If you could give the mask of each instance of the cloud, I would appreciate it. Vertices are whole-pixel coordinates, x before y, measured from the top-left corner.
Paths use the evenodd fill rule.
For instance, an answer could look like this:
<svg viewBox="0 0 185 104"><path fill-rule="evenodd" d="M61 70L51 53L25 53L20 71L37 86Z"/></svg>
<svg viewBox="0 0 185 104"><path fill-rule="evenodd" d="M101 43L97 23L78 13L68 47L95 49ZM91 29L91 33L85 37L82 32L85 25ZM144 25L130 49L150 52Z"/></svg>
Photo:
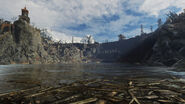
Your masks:
<svg viewBox="0 0 185 104"><path fill-rule="evenodd" d="M26 2L26 0L13 0L15 1L9 0L0 0L1 5L0 6L1 11L0 12L0 17L6 19L11 20L12 17L19 17L17 16L21 14L21 8L22 8L26 5L30 12L30 16L31 20L32 23L36 24L36 26L40 27L49 28L53 27L57 22L58 24L57 20L58 12L55 11L48 8L47 6L43 5L39 5L39 3L31 1L30 2Z"/></svg>
<svg viewBox="0 0 185 104"><path fill-rule="evenodd" d="M52 35L52 39L57 42L60 41L63 43L72 43L72 38L73 40L73 42L76 43L81 43L82 38L81 37L77 37L65 34L60 32L54 31L47 29L43 29L41 32L41 36L43 33L46 37L47 36L51 37Z"/></svg>
<svg viewBox="0 0 185 104"><path fill-rule="evenodd" d="M145 23L146 26L149 26L153 22L155 22L159 15L165 15L165 12L173 9L170 7L178 8L177 12L182 11L185 6L185 1L181 0L122 0L28 0L0 0L1 5L0 6L0 18L11 20L12 17L17 17L20 13L22 8L26 5L30 12L31 23L34 23L37 27L44 28L48 28L52 30L58 32L53 32L57 35L54 36L60 39L66 36L72 36L83 37L87 34L91 34L99 41L103 41L106 39L112 40L117 39L117 35L121 33L127 33L127 37L131 37L138 34L138 28L141 24ZM144 22L145 20L150 21L149 23Z"/></svg>
<svg viewBox="0 0 185 104"><path fill-rule="evenodd" d="M81 43L82 38L81 37L77 37L65 34L60 32L54 31L50 31L50 33L56 41L60 41L60 40L64 43L72 43L72 38L73 40L73 42L76 43Z"/></svg>
<svg viewBox="0 0 185 104"><path fill-rule="evenodd" d="M97 17L101 17L103 15L108 15L115 14L118 10L118 5L120 0L95 0L91 1L85 0L50 0L52 1L45 0L37 1L39 0L35 0L31 2L34 4L36 4L43 8L44 9L39 9L42 13L45 8L43 7L47 7L49 13L54 11L58 13L56 21L58 21L59 22L55 25L65 24L66 25L62 27L64 27L75 24L79 24L90 21L92 19ZM54 17L56 16L54 15L53 15Z"/></svg>
<svg viewBox="0 0 185 104"><path fill-rule="evenodd" d="M165 9L170 6L171 2L171 0L154 0L156 1L150 0L145 0L144 2L139 9L141 11L148 13L149 15L153 15L158 16L158 15L160 11Z"/></svg>
<svg viewBox="0 0 185 104"><path fill-rule="evenodd" d="M182 8L183 10L185 6L185 1L181 0L154 0L156 1L152 0L145 0L143 4L140 6L139 11L144 12L150 15L158 16L160 13L162 11L167 9L170 10L169 7L174 7L179 8L182 12Z"/></svg>

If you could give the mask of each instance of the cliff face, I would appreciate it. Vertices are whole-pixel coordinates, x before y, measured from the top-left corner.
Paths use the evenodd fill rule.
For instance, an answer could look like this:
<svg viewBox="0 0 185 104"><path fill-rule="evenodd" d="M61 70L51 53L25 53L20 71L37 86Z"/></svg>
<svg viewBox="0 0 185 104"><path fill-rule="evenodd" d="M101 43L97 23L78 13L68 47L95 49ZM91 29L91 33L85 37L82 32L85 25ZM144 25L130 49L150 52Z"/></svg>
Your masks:
<svg viewBox="0 0 185 104"><path fill-rule="evenodd" d="M39 30L36 29L31 26L26 22L21 20L19 20L14 22L14 33L6 32L6 33L1 35L2 40L0 41L1 43L1 47L3 47L3 51L2 49L0 53L1 59L0 57L0 62L5 64L14 63L27 63L34 64L47 63L46 59L49 59L47 52L44 49L42 45L40 34Z"/></svg>
<svg viewBox="0 0 185 104"><path fill-rule="evenodd" d="M23 20L19 20L14 22L14 26L13 33L9 32L5 32L4 34L0 34L0 48L1 46L0 55L0 64L51 64L64 63L69 62L67 63L74 62L79 62L81 61L80 50L75 47L70 47L68 48L66 47L62 49L58 49L60 48L55 46L55 45L48 43L49 40L41 38L40 34L40 30L37 29L33 27Z"/></svg>
<svg viewBox="0 0 185 104"><path fill-rule="evenodd" d="M17 49L15 48L16 46L16 44L14 44L13 37L10 33L6 33L2 35L1 33L0 38L0 48L1 46L0 53L0 63L3 64L10 63L14 63L11 61L14 61L10 58L13 58L13 52L14 54Z"/></svg>
<svg viewBox="0 0 185 104"><path fill-rule="evenodd" d="M175 15L169 18L162 26L158 28L155 32L148 34L149 36L142 41L138 46L130 51L129 50L129 54L125 55L122 56L121 59L122 62L126 62L137 63L137 62L142 63L147 63L151 65L158 65L175 66L179 66L177 65L183 66L181 65L185 63L185 22L184 17L185 19L185 13L183 13L179 15Z"/></svg>
<svg viewBox="0 0 185 104"><path fill-rule="evenodd" d="M166 24L161 27L155 35L157 35L157 40L155 44L152 49L153 51L153 52L149 60L149 62L163 63L164 65L171 66L178 62L178 61L183 60L185 59L185 25L185 21L178 22L172 23L170 23Z"/></svg>

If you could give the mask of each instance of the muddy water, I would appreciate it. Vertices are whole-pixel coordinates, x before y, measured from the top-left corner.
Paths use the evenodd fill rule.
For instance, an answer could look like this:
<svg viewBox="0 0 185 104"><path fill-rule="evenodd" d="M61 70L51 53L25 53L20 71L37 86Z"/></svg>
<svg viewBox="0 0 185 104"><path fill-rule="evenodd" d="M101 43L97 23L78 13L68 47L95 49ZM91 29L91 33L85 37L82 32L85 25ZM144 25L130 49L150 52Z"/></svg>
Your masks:
<svg viewBox="0 0 185 104"><path fill-rule="evenodd" d="M136 66L134 67L132 66L120 64L96 64L90 63L92 64L79 64L71 65L73 64L57 65L1 65L0 68L0 93L2 93L24 89L37 86L53 86L51 87L57 86L61 84L67 84L76 81L95 79L105 79L122 81L127 80L134 78L143 78L147 80L157 80L166 78L170 78L172 76L184 77L185 73L180 71L176 72L171 68L165 67L156 67Z"/></svg>

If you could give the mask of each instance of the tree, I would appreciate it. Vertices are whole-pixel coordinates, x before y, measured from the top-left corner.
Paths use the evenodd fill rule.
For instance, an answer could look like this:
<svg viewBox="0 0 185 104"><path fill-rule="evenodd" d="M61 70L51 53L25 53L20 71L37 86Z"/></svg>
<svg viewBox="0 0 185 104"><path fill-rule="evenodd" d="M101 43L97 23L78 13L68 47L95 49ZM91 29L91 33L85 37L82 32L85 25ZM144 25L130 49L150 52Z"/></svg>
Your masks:
<svg viewBox="0 0 185 104"><path fill-rule="evenodd" d="M141 35L143 35L144 34L143 25L141 23Z"/></svg>
<svg viewBox="0 0 185 104"><path fill-rule="evenodd" d="M161 27L162 25L162 19L160 17L157 22L158 22L158 27Z"/></svg>
<svg viewBox="0 0 185 104"><path fill-rule="evenodd" d="M94 40L92 36L90 35L86 35L81 41L82 43L87 44L93 44L94 42Z"/></svg>
<svg viewBox="0 0 185 104"><path fill-rule="evenodd" d="M153 26L150 26L151 32L153 32Z"/></svg>
<svg viewBox="0 0 185 104"><path fill-rule="evenodd" d="M13 22L17 20L17 17L13 17L11 18L12 22Z"/></svg>
<svg viewBox="0 0 185 104"><path fill-rule="evenodd" d="M171 10L167 15L169 20L172 22L179 16L174 12L171 12Z"/></svg>
<svg viewBox="0 0 185 104"><path fill-rule="evenodd" d="M72 35L72 45L74 42L74 37Z"/></svg>
<svg viewBox="0 0 185 104"><path fill-rule="evenodd" d="M2 19L0 19L0 24L2 24L4 20Z"/></svg>
<svg viewBox="0 0 185 104"><path fill-rule="evenodd" d="M40 33L41 37L48 40L53 41L53 38L51 33L46 29L42 29Z"/></svg>

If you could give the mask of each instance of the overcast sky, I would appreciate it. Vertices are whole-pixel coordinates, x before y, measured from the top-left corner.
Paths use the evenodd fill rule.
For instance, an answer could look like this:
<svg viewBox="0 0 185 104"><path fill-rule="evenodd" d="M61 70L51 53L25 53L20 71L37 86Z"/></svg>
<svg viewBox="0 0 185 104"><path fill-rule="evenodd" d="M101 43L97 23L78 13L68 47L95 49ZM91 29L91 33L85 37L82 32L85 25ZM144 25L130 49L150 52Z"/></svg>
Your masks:
<svg viewBox="0 0 185 104"><path fill-rule="evenodd" d="M145 33L150 31L151 24L155 29L157 25L157 19L162 18L164 22L166 15L169 11L173 11L178 13L182 11L185 7L185 0L0 0L0 18L3 18L10 21L12 17L16 17L20 15L21 9L26 5L30 12L31 23L33 23L37 26L41 28L46 28L50 29L55 32L71 36L83 37L87 34L92 34L97 41L101 41L108 40L110 41L117 40L117 34L124 34L128 38L135 36L140 34L140 26L142 23L145 29ZM57 36L61 39L63 35L58 34Z"/></svg>

